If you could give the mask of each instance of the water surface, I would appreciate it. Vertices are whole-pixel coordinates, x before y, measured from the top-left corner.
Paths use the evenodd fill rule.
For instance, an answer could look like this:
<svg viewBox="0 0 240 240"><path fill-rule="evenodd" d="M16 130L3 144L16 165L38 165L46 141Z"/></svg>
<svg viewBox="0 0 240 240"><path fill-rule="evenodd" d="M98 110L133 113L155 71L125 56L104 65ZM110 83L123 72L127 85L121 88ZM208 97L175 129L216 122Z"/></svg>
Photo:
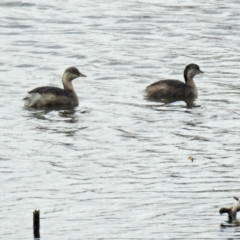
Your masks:
<svg viewBox="0 0 240 240"><path fill-rule="evenodd" d="M183 1L173 0L169 2L137 0L114 2L109 0L85 1L44 1L39 2L3 0L0 4L0 43L1 53L0 64L1 94L0 111L1 151L0 155L1 187L0 199L1 239L32 239L32 213L34 209L41 209L41 237L47 239L122 238L194 239L198 238L239 239L240 228L220 228L220 223L228 218L218 214L219 207L234 203L233 195L240 196L239 185L239 120L240 116L239 103L239 71L240 34L239 13L240 3L236 1ZM145 101L143 97L143 90L149 84L162 78L183 79L182 73L185 65L193 62L199 64L205 75L195 77L199 92L198 108L188 109L180 102L165 106ZM77 66L87 78L75 80L74 85L80 100L79 108L63 110L41 110L25 109L21 100L27 91L38 86L51 85L60 87L63 71L70 66ZM192 163L188 156L195 157Z"/></svg>

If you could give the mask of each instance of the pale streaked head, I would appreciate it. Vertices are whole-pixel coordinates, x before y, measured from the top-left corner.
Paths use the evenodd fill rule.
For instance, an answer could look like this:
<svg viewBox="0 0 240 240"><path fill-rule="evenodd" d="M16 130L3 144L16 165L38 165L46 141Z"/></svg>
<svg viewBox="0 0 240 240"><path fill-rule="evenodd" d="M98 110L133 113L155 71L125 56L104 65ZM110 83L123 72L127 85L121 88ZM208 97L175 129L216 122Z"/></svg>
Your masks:
<svg viewBox="0 0 240 240"><path fill-rule="evenodd" d="M186 82L188 79L192 79L195 76L201 73L205 73L199 69L201 68L196 64L190 64L186 66L184 72L184 77Z"/></svg>
<svg viewBox="0 0 240 240"><path fill-rule="evenodd" d="M66 69L64 73L65 76L68 76L66 77L72 80L79 77L85 77L87 76L83 74L75 67L70 67Z"/></svg>

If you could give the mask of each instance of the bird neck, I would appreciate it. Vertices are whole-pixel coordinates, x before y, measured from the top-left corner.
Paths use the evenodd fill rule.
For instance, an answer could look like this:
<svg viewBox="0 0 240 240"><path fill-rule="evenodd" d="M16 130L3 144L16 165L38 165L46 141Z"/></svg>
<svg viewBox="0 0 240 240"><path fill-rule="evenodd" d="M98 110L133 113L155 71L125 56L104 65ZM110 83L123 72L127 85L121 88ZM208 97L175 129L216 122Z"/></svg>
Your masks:
<svg viewBox="0 0 240 240"><path fill-rule="evenodd" d="M188 80L187 78L186 84L193 89L193 92L196 98L198 97L198 91L195 83L193 79L194 78L189 78Z"/></svg>
<svg viewBox="0 0 240 240"><path fill-rule="evenodd" d="M187 85L192 87L195 88L196 88L196 85L193 79L194 78L191 78L187 79L186 83Z"/></svg>
<svg viewBox="0 0 240 240"><path fill-rule="evenodd" d="M63 77L62 78L63 85L65 90L72 92L76 93L75 92L72 84L72 80L74 79L71 79L68 73L64 73Z"/></svg>

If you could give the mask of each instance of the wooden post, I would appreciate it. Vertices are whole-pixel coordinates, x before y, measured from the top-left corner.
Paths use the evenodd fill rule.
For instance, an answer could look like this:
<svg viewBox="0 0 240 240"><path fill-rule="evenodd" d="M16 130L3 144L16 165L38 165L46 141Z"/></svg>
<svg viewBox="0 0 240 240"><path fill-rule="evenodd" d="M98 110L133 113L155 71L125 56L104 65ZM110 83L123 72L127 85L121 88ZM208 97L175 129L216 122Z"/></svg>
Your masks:
<svg viewBox="0 0 240 240"><path fill-rule="evenodd" d="M34 238L40 238L40 212L39 210L35 210L33 213L33 230Z"/></svg>

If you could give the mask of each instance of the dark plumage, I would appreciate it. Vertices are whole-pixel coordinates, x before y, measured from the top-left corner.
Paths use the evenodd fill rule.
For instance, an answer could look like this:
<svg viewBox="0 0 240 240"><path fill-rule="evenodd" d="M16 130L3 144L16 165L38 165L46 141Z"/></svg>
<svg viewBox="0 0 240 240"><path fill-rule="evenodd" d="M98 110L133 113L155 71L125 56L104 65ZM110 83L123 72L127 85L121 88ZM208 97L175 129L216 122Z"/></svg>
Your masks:
<svg viewBox="0 0 240 240"><path fill-rule="evenodd" d="M70 97L72 93L71 91L67 91L63 89L56 87L46 86L42 86L44 87L38 87L28 92L28 93L32 93L47 94L53 94L57 96L63 96Z"/></svg>
<svg viewBox="0 0 240 240"><path fill-rule="evenodd" d="M23 99L25 102L25 106L36 107L47 106L51 106L68 105L77 106L78 104L78 98L75 92L72 84L72 80L79 77L86 77L84 74L80 73L78 69L74 67L71 67L66 69L63 75L62 80L64 89L60 89L62 88L48 86L38 87L28 92L27 96Z"/></svg>
<svg viewBox="0 0 240 240"><path fill-rule="evenodd" d="M81 74L77 68L75 67L70 67L66 69L65 72L69 72L78 76L81 75ZM82 75L83 75L83 74L82 73Z"/></svg>
<svg viewBox="0 0 240 240"><path fill-rule="evenodd" d="M158 101L165 103L171 103L177 101L185 101L188 106L188 107L192 107L193 105L194 100L198 97L198 92L195 84L193 80L194 76L200 73L203 73L200 69L198 65L194 64L190 64L185 67L184 74L185 83L178 80L161 80L150 85L145 89L146 95L147 100Z"/></svg>

